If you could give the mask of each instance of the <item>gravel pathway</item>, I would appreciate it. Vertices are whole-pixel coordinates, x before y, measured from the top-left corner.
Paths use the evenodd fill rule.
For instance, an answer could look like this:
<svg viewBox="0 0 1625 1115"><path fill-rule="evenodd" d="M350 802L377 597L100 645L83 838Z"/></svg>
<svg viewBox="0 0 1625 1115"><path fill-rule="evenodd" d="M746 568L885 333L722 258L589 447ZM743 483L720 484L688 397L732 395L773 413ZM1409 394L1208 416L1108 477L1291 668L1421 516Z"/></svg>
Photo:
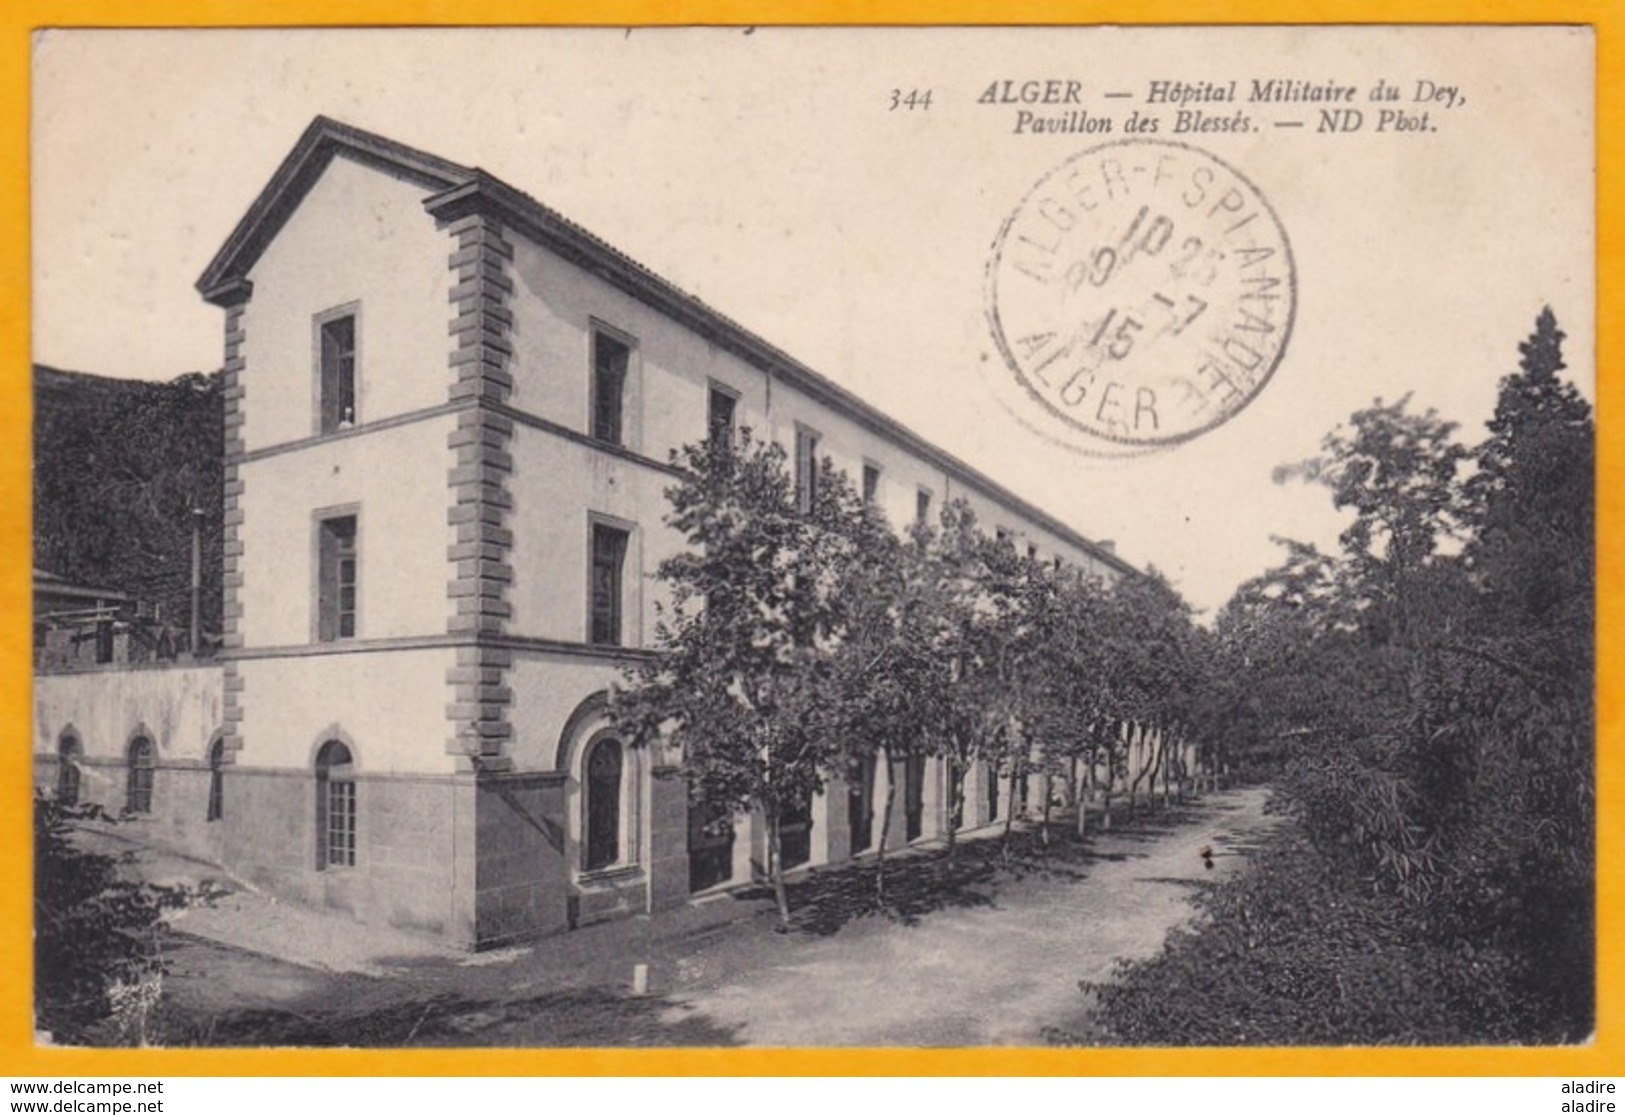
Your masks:
<svg viewBox="0 0 1625 1115"><path fill-rule="evenodd" d="M868 933L833 936L804 943L780 964L725 977L709 988L674 992L672 1001L757 1046L961 1046L1045 1044L1046 1030L1075 1028L1086 1004L1077 983L1105 980L1119 961L1155 956L1169 930L1192 918L1191 887L1225 878L1241 867L1241 853L1275 822L1264 813L1266 790L1244 789L1209 794L1179 827L1100 835L1082 879L1000 886L994 906L939 911L913 925L878 923ZM1200 852L1211 847L1214 866L1207 869Z"/></svg>

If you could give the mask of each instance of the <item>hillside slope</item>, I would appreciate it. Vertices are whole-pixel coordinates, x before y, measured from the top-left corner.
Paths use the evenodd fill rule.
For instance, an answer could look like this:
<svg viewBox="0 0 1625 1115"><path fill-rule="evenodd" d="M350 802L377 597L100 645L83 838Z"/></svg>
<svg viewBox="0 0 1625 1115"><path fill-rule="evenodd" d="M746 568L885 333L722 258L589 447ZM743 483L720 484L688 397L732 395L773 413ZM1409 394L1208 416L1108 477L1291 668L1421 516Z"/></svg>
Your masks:
<svg viewBox="0 0 1625 1115"><path fill-rule="evenodd" d="M165 383L118 379L34 366L33 558L35 566L74 580L119 589L160 608L167 621L185 627L189 608L193 507L203 510L203 575L202 626L206 633L220 628L222 529L222 404L220 374L187 374Z"/></svg>

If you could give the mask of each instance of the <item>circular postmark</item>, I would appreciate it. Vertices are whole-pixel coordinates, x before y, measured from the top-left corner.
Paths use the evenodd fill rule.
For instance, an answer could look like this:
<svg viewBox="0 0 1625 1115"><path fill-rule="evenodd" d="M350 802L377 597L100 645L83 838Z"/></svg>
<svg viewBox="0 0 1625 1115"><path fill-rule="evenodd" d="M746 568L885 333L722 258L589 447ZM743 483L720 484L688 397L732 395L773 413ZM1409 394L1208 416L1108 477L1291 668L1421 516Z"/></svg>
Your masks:
<svg viewBox="0 0 1625 1115"><path fill-rule="evenodd" d="M1140 452L1175 445L1212 429L1240 411L1264 388L1280 361L1292 330L1296 298L1295 272L1286 233L1264 196L1237 170L1206 151L1175 141L1127 139L1085 149L1040 179L1001 227L986 271L987 316L997 347L1027 396L1101 451Z"/></svg>

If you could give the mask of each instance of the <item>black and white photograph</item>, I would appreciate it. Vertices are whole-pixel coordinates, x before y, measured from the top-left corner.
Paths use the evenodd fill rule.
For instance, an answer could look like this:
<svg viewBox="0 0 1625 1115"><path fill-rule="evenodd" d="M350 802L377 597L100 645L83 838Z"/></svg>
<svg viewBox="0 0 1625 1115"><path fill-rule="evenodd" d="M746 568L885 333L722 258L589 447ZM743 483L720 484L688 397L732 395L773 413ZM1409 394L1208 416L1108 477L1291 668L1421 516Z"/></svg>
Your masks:
<svg viewBox="0 0 1625 1115"><path fill-rule="evenodd" d="M1577 25L1573 26L575 27L38 30L31 81L34 1046L199 1049L964 1049L1585 1047L1598 1019L1595 599L1596 32Z"/></svg>

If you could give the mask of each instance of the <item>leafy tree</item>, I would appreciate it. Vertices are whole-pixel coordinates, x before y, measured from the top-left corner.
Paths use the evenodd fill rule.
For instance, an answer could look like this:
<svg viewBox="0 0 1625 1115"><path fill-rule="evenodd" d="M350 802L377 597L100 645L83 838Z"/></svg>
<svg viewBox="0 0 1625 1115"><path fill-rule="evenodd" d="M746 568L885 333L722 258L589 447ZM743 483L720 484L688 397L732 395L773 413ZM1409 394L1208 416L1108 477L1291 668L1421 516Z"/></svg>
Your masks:
<svg viewBox="0 0 1625 1115"><path fill-rule="evenodd" d="M846 563L837 597L841 611L842 639L832 647L831 698L823 708L822 730L840 742L848 777L861 785L865 768L885 770L887 793L882 810L875 874L876 902L885 904L885 854L889 841L900 766L935 753L953 682L930 559L933 532L918 525L906 540L896 538L876 507L865 508L851 562Z"/></svg>
<svg viewBox="0 0 1625 1115"><path fill-rule="evenodd" d="M1594 1019L1594 869L1592 428L1588 405L1560 379L1562 334L1548 309L1521 347L1520 371L1506 378L1486 443L1464 449L1440 416L1377 403L1327 439L1322 457L1287 471L1320 481L1353 517L1335 556L1290 542L1287 563L1238 590L1214 630L1223 671L1246 677L1245 687L1217 684L1214 705L1233 717L1228 732L1262 741L1284 767L1280 783L1307 844L1261 864L1258 874L1217 903L1215 928L1201 938L1219 979L1303 998L1307 1008L1265 1040L1513 1040L1578 1040ZM1218 1040L1204 1022L1224 1015L1207 972L1200 975L1199 1018L1171 1002L1199 980L1187 970L1165 1000L1145 982L1116 1004L1144 1022L1159 1013L1200 1040ZM1410 962L1370 964L1324 952L1333 934L1350 933L1354 952L1367 946L1353 910ZM1290 927L1263 969L1252 958L1263 925ZM1373 990L1389 979L1408 991L1403 1003L1385 1003ZM1314 972L1366 970L1366 977L1315 984ZM1304 982L1281 987L1270 973L1295 970ZM1185 949L1175 969L1199 954Z"/></svg>
<svg viewBox="0 0 1625 1115"><path fill-rule="evenodd" d="M644 741L662 733L681 753L695 792L717 810L754 811L764 819L769 835L766 864L784 926L790 919L783 879L781 825L823 787L824 773L837 755L833 742L819 730L830 691L831 641L838 638L840 571L852 552L851 523L862 517L846 479L823 460L810 499L795 490L782 448L743 429L733 441L686 446L675 456L682 480L666 493L672 507L666 521L685 538L689 548L662 561L656 573L672 594L655 628L655 655L630 669L614 713Z"/></svg>

